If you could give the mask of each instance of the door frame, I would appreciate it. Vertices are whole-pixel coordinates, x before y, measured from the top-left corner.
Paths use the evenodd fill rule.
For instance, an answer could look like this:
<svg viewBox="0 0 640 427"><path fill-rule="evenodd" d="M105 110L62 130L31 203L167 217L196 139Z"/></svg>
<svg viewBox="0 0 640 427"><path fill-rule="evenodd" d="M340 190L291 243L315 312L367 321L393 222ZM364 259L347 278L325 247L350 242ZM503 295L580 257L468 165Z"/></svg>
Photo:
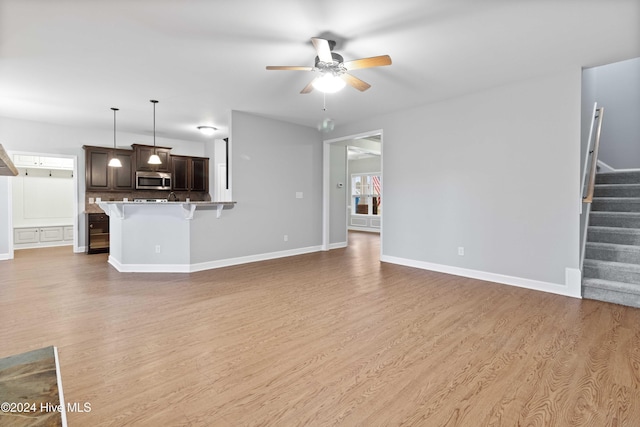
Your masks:
<svg viewBox="0 0 640 427"><path fill-rule="evenodd" d="M330 219L330 201L331 197L330 178L331 162L330 149L332 144L341 143L348 140L359 139L374 135L380 135L381 152L380 159L380 172L382 183L384 189L384 164L383 160L384 146L384 136L382 128L369 131L341 137L323 140L323 204L322 241L321 250L326 251L331 250L330 235L331 224ZM383 250L384 215L381 216L380 237L380 256L382 256ZM344 226L346 231L348 224L347 215L345 210Z"/></svg>
<svg viewBox="0 0 640 427"><path fill-rule="evenodd" d="M78 155L71 155L55 153L34 152L16 151L6 151L11 159L16 154L21 155L40 156L44 157L67 158L73 159L73 190L74 194L73 215L74 238L73 239L73 252L78 253L83 251L79 245L79 231L78 227L79 223L79 208L78 167ZM8 180L8 220L8 233L9 255L9 259L14 259L14 242L13 219L13 185L11 180Z"/></svg>

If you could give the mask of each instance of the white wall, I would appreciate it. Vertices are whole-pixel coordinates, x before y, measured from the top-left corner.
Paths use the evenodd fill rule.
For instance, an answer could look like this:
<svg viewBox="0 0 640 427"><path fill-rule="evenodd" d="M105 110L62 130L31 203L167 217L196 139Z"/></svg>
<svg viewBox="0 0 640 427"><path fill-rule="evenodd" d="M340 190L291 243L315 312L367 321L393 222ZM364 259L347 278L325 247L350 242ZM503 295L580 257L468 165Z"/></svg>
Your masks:
<svg viewBox="0 0 640 427"><path fill-rule="evenodd" d="M15 151L78 156L78 170L81 175L78 179L78 200L79 208L78 227L79 245L83 246L86 240L85 231L86 227L84 214L85 186L84 174L85 166L83 145L106 146L113 146L113 131L70 127L37 122L0 117L0 140L7 152ZM163 138L156 136L156 145L172 147L172 153L181 155L204 156L205 152L205 146L203 141L188 141ZM153 144L153 135L142 135L117 132L117 144L119 148L129 148L132 143L147 144ZM8 245L7 231L9 226L0 214L0 255L2 246ZM9 204L8 195L0 191L0 207Z"/></svg>
<svg viewBox="0 0 640 427"><path fill-rule="evenodd" d="M223 211L221 218L216 219L209 213L197 209L191 223L191 264L206 263L217 260L228 260L273 254L297 253L306 249L318 250L322 242L322 144L320 135L315 129L264 118L243 112L233 111L231 123L231 168L233 187L233 196L237 204L233 209ZM304 198L296 198L296 192L301 192ZM284 241L284 235L288 235L288 241Z"/></svg>
<svg viewBox="0 0 640 427"><path fill-rule="evenodd" d="M0 260L5 260L10 258L10 249L9 238L11 218L10 204L5 202L9 197L11 182L14 177L4 176L0 176Z"/></svg>
<svg viewBox="0 0 640 427"><path fill-rule="evenodd" d="M635 169L640 168L640 58L628 60L594 68L589 70L585 70L585 74L590 84L589 91L594 92L594 97L599 106L604 107L604 111L599 159L615 169Z"/></svg>
<svg viewBox="0 0 640 427"><path fill-rule="evenodd" d="M33 169L27 170L20 168L20 174L12 179L13 223L13 228L22 227L73 225L73 215L74 193L72 171L66 170L55 170Z"/></svg>
<svg viewBox="0 0 640 427"><path fill-rule="evenodd" d="M382 128L384 132L384 202L383 259L426 267L442 267L471 275L484 271L494 278L505 276L505 282L563 293L579 293L579 287L566 292L566 269L577 270L579 261L579 194L581 70L577 67L550 76L502 86L483 92L368 119L335 129L336 137ZM459 246L465 247L465 256L456 255Z"/></svg>

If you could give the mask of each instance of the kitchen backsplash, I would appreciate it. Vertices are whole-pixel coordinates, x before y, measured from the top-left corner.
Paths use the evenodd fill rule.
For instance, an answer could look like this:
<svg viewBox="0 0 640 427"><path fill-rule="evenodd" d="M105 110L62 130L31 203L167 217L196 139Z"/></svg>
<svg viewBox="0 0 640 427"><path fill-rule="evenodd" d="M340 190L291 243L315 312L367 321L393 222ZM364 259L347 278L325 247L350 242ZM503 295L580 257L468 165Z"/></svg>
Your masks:
<svg viewBox="0 0 640 427"><path fill-rule="evenodd" d="M103 201L123 201L124 198L128 198L129 201L133 201L138 198L153 199L166 199L169 195L169 191L155 191L146 190L142 191L120 192L85 192L85 213L103 213L103 211L96 203L90 204L89 199L91 198L95 201L98 197ZM178 201L185 201L187 197L192 201L210 201L211 199L209 193L200 193L185 191L177 191L173 193L178 197Z"/></svg>

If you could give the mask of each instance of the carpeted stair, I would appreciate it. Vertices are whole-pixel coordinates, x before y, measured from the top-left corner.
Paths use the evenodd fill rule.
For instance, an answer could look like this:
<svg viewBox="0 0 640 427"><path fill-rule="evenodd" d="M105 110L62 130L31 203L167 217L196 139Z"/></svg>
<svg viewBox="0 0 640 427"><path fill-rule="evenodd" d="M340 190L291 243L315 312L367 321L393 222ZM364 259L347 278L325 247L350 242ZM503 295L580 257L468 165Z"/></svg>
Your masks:
<svg viewBox="0 0 640 427"><path fill-rule="evenodd" d="M640 307L640 172L618 172L596 174L596 186L590 214L583 270L583 297L635 307Z"/></svg>

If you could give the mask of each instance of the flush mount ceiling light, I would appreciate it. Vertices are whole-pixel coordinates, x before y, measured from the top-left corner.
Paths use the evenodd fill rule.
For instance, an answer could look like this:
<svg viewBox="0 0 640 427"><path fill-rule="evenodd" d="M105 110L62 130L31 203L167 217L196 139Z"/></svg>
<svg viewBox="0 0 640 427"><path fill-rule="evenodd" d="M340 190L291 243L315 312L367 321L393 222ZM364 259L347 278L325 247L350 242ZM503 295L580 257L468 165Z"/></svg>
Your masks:
<svg viewBox="0 0 640 427"><path fill-rule="evenodd" d="M156 104L159 102L156 100L150 100L151 103L153 103L153 147L154 145L153 154L149 157L148 161L148 165L149 164L157 165L162 163L159 157L156 153L156 127L155 114L155 110Z"/></svg>
<svg viewBox="0 0 640 427"><path fill-rule="evenodd" d="M112 107L111 110L113 110L114 118L114 149L113 156L110 160L108 164L109 167L122 167L122 164L120 160L116 156L115 150L116 148L116 112L120 109Z"/></svg>
<svg viewBox="0 0 640 427"><path fill-rule="evenodd" d="M201 131L204 135L210 136L214 134L217 129L218 128L216 128L212 126L198 126L197 129Z"/></svg>

